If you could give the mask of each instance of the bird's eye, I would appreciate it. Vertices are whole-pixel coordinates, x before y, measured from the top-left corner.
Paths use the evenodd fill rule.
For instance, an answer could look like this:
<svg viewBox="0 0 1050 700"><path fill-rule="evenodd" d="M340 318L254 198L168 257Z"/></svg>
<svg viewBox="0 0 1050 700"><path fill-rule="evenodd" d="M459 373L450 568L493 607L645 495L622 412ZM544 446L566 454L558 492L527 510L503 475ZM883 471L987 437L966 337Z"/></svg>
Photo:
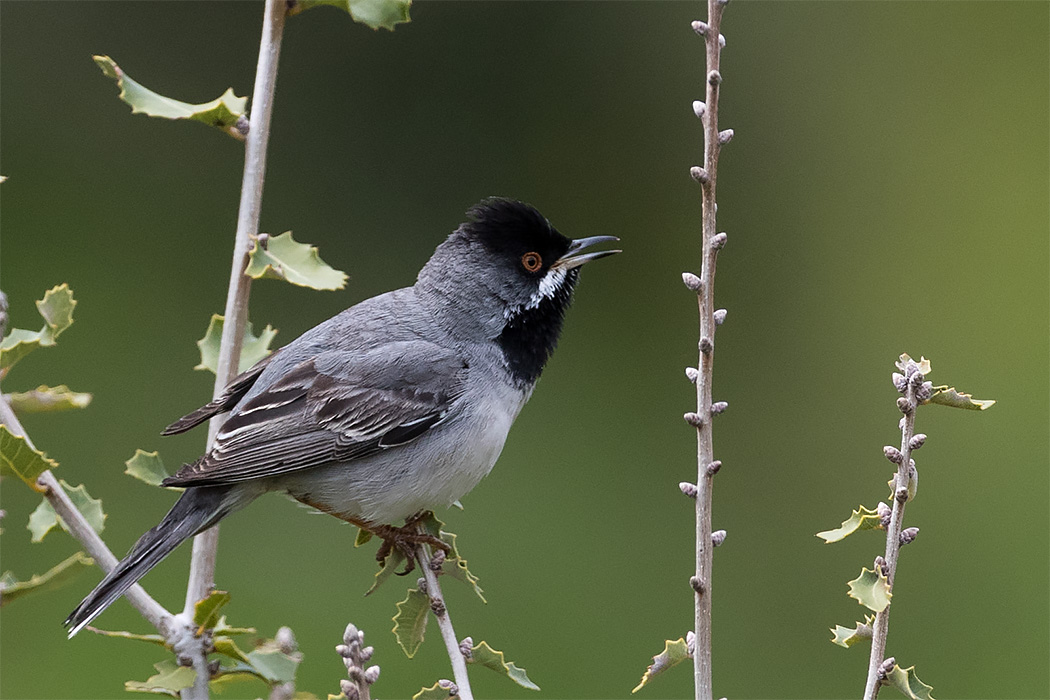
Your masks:
<svg viewBox="0 0 1050 700"><path fill-rule="evenodd" d="M521 261L525 270L531 273L537 272L542 266L542 259L538 252L528 252L522 256Z"/></svg>

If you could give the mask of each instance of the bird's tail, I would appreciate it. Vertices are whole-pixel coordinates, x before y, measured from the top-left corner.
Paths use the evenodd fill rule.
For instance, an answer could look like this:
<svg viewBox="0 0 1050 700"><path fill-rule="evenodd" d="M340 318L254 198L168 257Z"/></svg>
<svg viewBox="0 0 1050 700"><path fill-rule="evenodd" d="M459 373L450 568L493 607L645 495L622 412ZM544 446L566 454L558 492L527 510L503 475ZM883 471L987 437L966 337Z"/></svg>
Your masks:
<svg viewBox="0 0 1050 700"><path fill-rule="evenodd" d="M118 564L79 605L64 622L70 638L76 634L109 606L185 540L215 524L236 507L227 497L231 490L229 486L188 488L161 522L141 536L125 557Z"/></svg>

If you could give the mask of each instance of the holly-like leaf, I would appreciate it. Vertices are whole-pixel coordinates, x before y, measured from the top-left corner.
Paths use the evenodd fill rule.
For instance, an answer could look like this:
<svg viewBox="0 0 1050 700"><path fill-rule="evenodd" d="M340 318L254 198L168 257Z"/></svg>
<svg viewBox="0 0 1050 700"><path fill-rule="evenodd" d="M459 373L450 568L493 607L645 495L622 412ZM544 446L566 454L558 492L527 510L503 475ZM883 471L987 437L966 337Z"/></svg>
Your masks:
<svg viewBox="0 0 1050 700"><path fill-rule="evenodd" d="M66 283L52 288L45 293L44 298L36 302L37 308L46 325L39 331L30 331L22 329L13 329L0 342L0 372L6 371L23 357L36 348L53 346L59 335L73 323L73 312L76 304L71 291Z"/></svg>
<svg viewBox="0 0 1050 700"><path fill-rule="evenodd" d="M849 628L839 625L832 629L833 637L830 641L834 644L847 648L861 641L870 641L873 634L873 626L874 617L865 615L865 622L857 622L855 628Z"/></svg>
<svg viewBox="0 0 1050 700"><path fill-rule="evenodd" d="M423 688L412 696L412 700L459 700L459 693L452 693L452 689L456 686L450 680L442 679L430 687Z"/></svg>
<svg viewBox="0 0 1050 700"><path fill-rule="evenodd" d="M107 516L103 511L101 499L92 498L83 484L73 487L63 480L59 480L61 487L65 490L73 504L96 533L101 533L104 529L104 523ZM58 525L68 532L68 528L62 519L56 513L48 500L45 497L31 515L27 527L32 533L31 542L40 542L51 529Z"/></svg>
<svg viewBox="0 0 1050 700"><path fill-rule="evenodd" d="M225 591L214 590L205 598L195 603L193 621L198 627L198 636L206 629L214 628L220 619L220 610L231 601L231 595Z"/></svg>
<svg viewBox="0 0 1050 700"><path fill-rule="evenodd" d="M973 399L972 395L959 392L953 387L946 385L942 385L933 387L933 395L923 404L935 404L971 410L984 410L995 404L996 400L981 400Z"/></svg>
<svg viewBox="0 0 1050 700"><path fill-rule="evenodd" d="M298 0L288 14L295 14L319 6L327 5L339 8L350 14L354 21L365 24L371 28L377 30L381 27L393 31L396 24L410 22L409 11L411 0Z"/></svg>
<svg viewBox="0 0 1050 700"><path fill-rule="evenodd" d="M166 639L162 635L156 634L138 634L125 631L111 631L103 630L89 625L85 628L92 632L103 636L127 639L136 641L140 641L161 646L167 648L168 646Z"/></svg>
<svg viewBox="0 0 1050 700"><path fill-rule="evenodd" d="M218 98L208 103L192 104L183 102L157 94L131 79L110 57L97 55L92 58L105 75L115 81L120 89L119 98L132 107L132 113L174 120L182 119L198 121L217 128L239 140L245 140L246 132L237 127L238 120L246 113L247 97L237 97L230 87Z"/></svg>
<svg viewBox="0 0 1050 700"><path fill-rule="evenodd" d="M157 451L149 452L137 449L133 457L125 461L126 468L123 472L152 486L160 486L163 479L169 475Z"/></svg>
<svg viewBox="0 0 1050 700"><path fill-rule="evenodd" d="M269 346L278 332L268 325L260 332L259 336L253 335L253 327L251 322L247 322L240 357L238 372L243 372L271 353ZM205 336L197 342L201 356L201 362L193 368L199 370L207 370L216 374L224 320L222 316L215 314L211 318Z"/></svg>
<svg viewBox="0 0 1050 700"><path fill-rule="evenodd" d="M82 552L77 552L42 574L37 574L25 581L18 581L11 572L5 572L0 579L0 606L5 605L29 593L50 590L58 587L70 580L85 567L91 567L95 561Z"/></svg>
<svg viewBox="0 0 1050 700"><path fill-rule="evenodd" d="M827 543L836 542L859 530L882 529L881 519L877 511L868 509L862 505L853 511L851 517L842 523L840 527L833 530L819 532L815 535L823 539Z"/></svg>
<svg viewBox="0 0 1050 700"><path fill-rule="evenodd" d="M266 641L261 645L247 654L248 662L253 669L266 680L272 683L282 683L294 681L298 664L301 660L301 653L287 654L282 652L276 642L272 639Z"/></svg>
<svg viewBox="0 0 1050 700"><path fill-rule="evenodd" d="M932 696L932 687L924 683L915 675L914 666L904 669L895 664L893 668L886 676L886 683L894 687L910 700L935 700Z"/></svg>
<svg viewBox="0 0 1050 700"><path fill-rule="evenodd" d="M32 488L37 489L36 482L37 478L45 471L57 468L59 464L48 457L42 452L30 447L24 437L12 433L6 425L0 425L0 476L16 476Z"/></svg>
<svg viewBox="0 0 1050 700"><path fill-rule="evenodd" d="M640 682L632 691L633 694L652 681L654 677L691 657L686 640L682 638L672 641L666 639L664 650L653 658L653 663L649 665Z"/></svg>
<svg viewBox="0 0 1050 700"><path fill-rule="evenodd" d="M196 671L191 666L179 666L172 660L166 660L153 665L157 673L143 682L133 681L124 682L126 691L163 694L178 698L180 691L193 685L196 677Z"/></svg>
<svg viewBox="0 0 1050 700"><path fill-rule="evenodd" d="M317 248L308 244L296 242L290 230L275 237L256 237L245 274L255 279L281 279L296 285L321 290L335 290L344 288L348 276L341 271L334 269L320 259Z"/></svg>
<svg viewBox="0 0 1050 700"><path fill-rule="evenodd" d="M503 651L494 650L484 640L472 648L472 653L468 663L475 664L485 667L507 676L518 685L525 688L537 691L541 689L529 679L525 670L516 666L513 662L506 661Z"/></svg>
<svg viewBox="0 0 1050 700"><path fill-rule="evenodd" d="M26 392L10 394L6 397L12 409L19 414L61 411L79 408L84 408L91 402L92 394L75 392L64 385L53 387L41 385L37 389Z"/></svg>
<svg viewBox="0 0 1050 700"><path fill-rule="evenodd" d="M880 612L888 606L892 597L887 578L880 572L863 568L861 575L857 578L848 582L849 589L849 596L876 613Z"/></svg>
<svg viewBox="0 0 1050 700"><path fill-rule="evenodd" d="M393 632L398 643L408 658L412 658L423 641L430 609L430 599L428 595L415 588L409 589L406 598L396 604L397 612L393 618L394 625Z"/></svg>
<svg viewBox="0 0 1050 700"><path fill-rule="evenodd" d="M450 546L451 550L442 565L442 572L455 579L470 585L478 597L487 604L482 588L478 584L479 578L468 569L467 561L458 550L457 535L444 529L445 525L431 512L426 519L422 520L421 524L427 533L442 540Z"/></svg>

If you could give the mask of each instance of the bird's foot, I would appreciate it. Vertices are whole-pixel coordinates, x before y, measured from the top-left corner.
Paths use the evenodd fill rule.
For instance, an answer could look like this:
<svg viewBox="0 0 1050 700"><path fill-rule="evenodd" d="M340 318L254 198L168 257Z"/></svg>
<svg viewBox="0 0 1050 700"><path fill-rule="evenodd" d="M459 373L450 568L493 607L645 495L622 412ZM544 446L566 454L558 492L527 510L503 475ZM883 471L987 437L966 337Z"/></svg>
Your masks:
<svg viewBox="0 0 1050 700"><path fill-rule="evenodd" d="M438 549L447 554L451 551L451 547L445 542L437 537L424 532L420 532L417 528L417 524L431 515L430 511L425 511L406 519L405 526L378 525L368 528L372 533L384 541L378 550L376 556L377 561L383 563L395 548L406 558L406 565L403 571L396 573L400 576L406 575L414 570L418 551L418 545L425 544Z"/></svg>

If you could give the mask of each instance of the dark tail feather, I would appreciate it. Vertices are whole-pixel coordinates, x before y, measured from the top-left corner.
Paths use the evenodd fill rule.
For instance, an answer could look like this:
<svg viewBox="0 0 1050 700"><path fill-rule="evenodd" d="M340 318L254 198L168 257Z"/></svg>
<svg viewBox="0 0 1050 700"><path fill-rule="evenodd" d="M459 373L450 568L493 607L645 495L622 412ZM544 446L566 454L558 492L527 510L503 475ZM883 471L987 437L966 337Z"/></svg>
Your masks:
<svg viewBox="0 0 1050 700"><path fill-rule="evenodd" d="M231 509L224 501L231 487L188 488L160 523L142 535L126 556L80 604L64 622L71 638L101 613L177 547L180 543L221 520Z"/></svg>

